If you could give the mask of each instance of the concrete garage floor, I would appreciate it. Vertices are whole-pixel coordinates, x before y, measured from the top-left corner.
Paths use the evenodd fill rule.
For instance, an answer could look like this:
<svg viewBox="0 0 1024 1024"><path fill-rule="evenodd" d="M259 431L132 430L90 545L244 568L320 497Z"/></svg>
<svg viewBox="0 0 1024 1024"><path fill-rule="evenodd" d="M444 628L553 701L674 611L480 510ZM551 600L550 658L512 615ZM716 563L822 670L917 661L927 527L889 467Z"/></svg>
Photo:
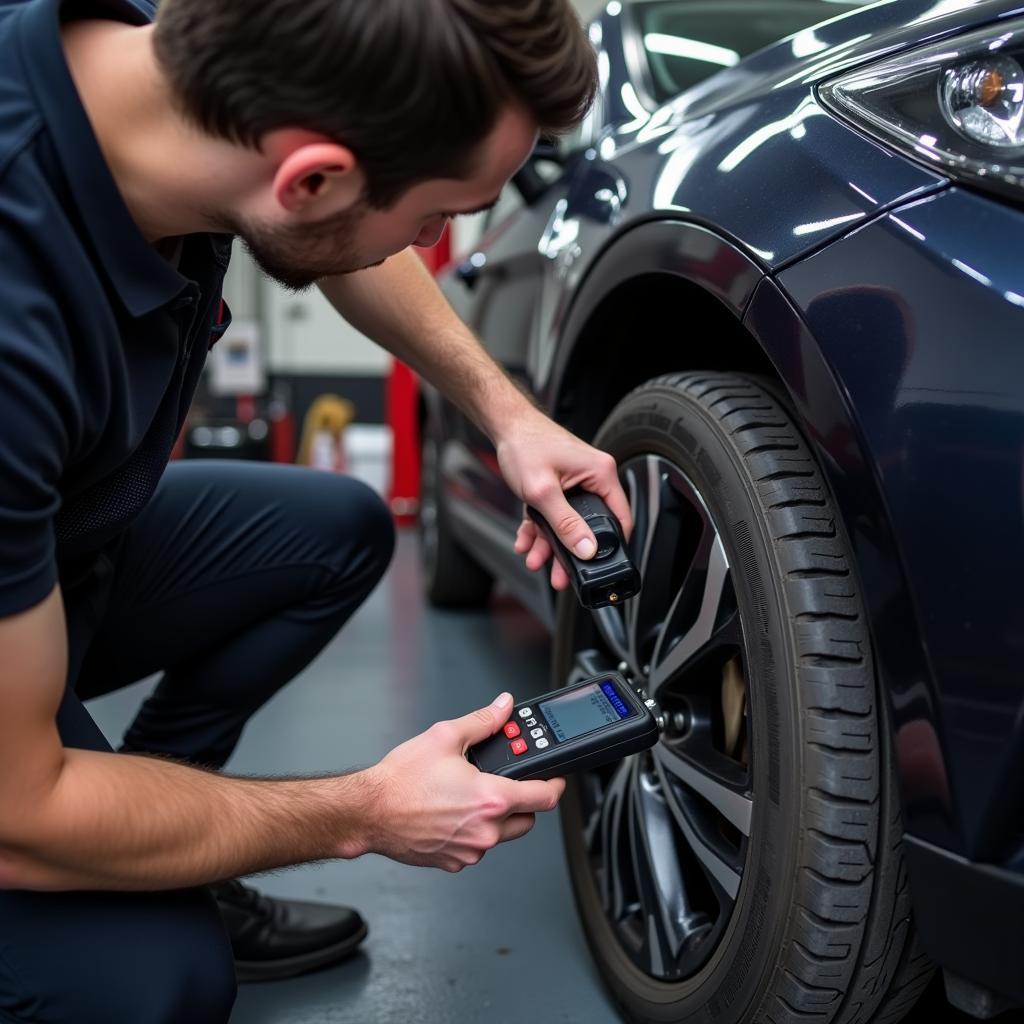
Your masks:
<svg viewBox="0 0 1024 1024"><path fill-rule="evenodd" d="M258 885L269 894L349 903L359 908L371 925L364 952L348 962L302 979L242 987L231 1024L478 1024L517 1024L526 1018L544 1024L615 1024L619 1019L604 993L577 923L561 851L557 818L548 814L527 838L492 850L480 865L455 875L398 865L379 857L295 869L260 878ZM504 688L520 700L547 689L547 635L514 600L499 597L490 613L442 613L425 608L421 593L414 536L402 534L393 566L377 591L318 660L252 720L228 769L243 774L276 775L340 771L372 763L392 747L441 718L456 717L488 702ZM92 703L91 712L114 742L152 683L144 682ZM949 1010L936 991L913 1017L918 1024L969 1020Z"/></svg>

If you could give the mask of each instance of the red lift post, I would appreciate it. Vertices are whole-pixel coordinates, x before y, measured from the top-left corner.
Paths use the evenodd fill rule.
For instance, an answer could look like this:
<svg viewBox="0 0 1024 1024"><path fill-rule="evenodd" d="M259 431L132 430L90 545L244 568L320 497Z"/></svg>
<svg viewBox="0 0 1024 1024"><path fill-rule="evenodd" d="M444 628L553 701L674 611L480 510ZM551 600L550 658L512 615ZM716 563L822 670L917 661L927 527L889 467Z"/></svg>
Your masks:
<svg viewBox="0 0 1024 1024"><path fill-rule="evenodd" d="M399 360L394 360L387 383L386 398L387 421L392 431L392 470L388 496L389 507L399 525L409 525L415 521L420 498L420 444L418 414L418 381L413 371ZM434 247L420 250L421 259L435 276L451 259L450 227Z"/></svg>

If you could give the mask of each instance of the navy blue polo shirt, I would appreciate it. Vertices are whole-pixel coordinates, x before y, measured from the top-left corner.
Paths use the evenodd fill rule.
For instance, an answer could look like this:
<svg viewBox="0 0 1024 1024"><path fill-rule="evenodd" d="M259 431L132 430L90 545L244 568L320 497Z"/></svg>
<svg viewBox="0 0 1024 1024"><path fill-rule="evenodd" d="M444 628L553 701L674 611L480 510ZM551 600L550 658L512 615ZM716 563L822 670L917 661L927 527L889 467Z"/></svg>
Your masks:
<svg viewBox="0 0 1024 1024"><path fill-rule="evenodd" d="M0 618L36 605L59 581L66 594L88 592L100 562L149 500L167 462L201 372L219 310L221 287L230 252L230 236L193 233L184 238L177 270L147 242L133 220L105 162L65 62L58 31L62 17L101 16L141 25L153 20L155 6L142 0L91 0L70 5L59 0L0 0Z"/></svg>

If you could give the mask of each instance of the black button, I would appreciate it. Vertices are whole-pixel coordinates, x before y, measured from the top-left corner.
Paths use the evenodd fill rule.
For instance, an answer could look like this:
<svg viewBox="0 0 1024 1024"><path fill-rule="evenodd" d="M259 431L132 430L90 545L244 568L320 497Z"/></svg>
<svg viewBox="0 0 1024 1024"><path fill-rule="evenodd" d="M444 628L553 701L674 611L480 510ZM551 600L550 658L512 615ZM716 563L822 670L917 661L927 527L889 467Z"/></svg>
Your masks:
<svg viewBox="0 0 1024 1024"><path fill-rule="evenodd" d="M617 533L605 516L588 523L593 531L597 544L597 548L594 558L599 559L607 557L616 551L619 545Z"/></svg>

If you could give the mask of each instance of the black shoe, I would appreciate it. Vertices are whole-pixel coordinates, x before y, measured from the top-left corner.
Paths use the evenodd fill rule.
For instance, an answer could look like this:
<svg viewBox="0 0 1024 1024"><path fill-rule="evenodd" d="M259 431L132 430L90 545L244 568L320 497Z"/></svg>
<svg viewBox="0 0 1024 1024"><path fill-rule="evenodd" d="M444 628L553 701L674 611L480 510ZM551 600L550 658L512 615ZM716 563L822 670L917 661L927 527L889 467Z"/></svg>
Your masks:
<svg viewBox="0 0 1024 1024"><path fill-rule="evenodd" d="M234 880L210 886L229 934L234 954L237 978L240 982L278 979L293 976L340 961L355 951L369 931L358 911L346 907L270 898Z"/></svg>

